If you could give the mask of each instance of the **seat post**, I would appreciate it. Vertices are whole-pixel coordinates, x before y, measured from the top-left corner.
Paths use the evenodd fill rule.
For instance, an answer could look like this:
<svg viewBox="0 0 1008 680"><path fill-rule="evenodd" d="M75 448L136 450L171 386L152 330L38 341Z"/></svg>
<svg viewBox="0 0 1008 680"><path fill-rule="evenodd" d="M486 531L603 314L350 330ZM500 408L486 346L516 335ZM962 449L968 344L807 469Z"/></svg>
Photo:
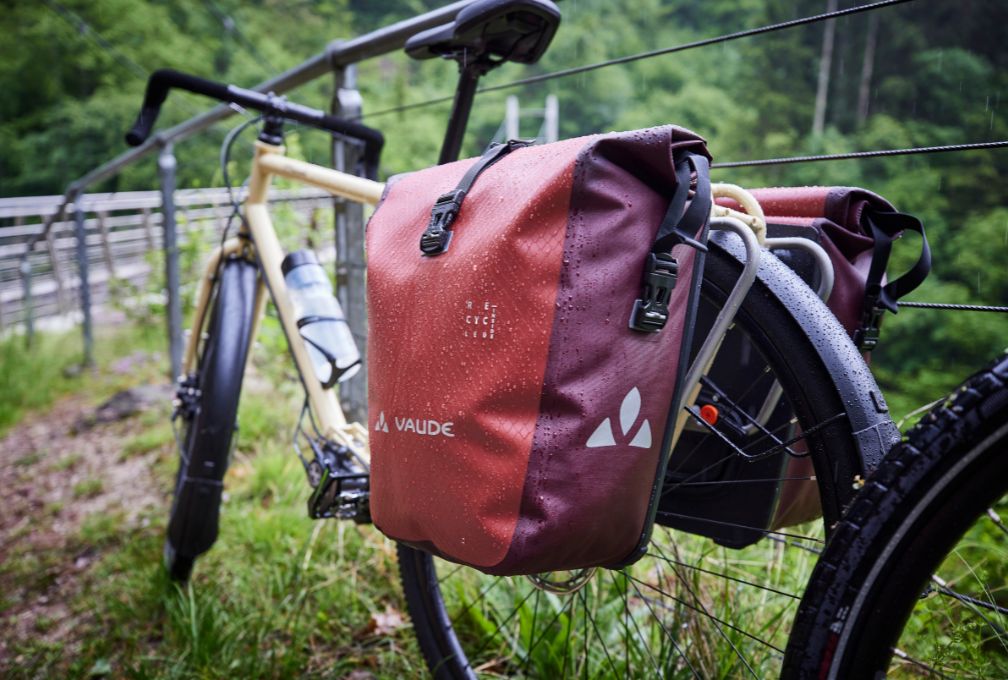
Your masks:
<svg viewBox="0 0 1008 680"><path fill-rule="evenodd" d="M480 76L486 72L488 66L483 60L479 59L466 64L460 68L460 75L446 132L439 159L438 164L444 164L458 159Z"/></svg>

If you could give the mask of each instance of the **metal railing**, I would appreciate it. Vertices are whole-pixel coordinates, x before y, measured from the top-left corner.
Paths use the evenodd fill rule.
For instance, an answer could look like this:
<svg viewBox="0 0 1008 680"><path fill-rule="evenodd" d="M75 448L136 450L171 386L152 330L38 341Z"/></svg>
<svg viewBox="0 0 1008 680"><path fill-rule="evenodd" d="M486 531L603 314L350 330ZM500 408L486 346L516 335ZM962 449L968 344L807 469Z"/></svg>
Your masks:
<svg viewBox="0 0 1008 680"><path fill-rule="evenodd" d="M52 222L43 246L29 251L25 245L39 233L43 216L48 216L62 202L62 196L0 198L0 223L10 224L0 229L0 331L12 328L46 325L59 328L79 321L80 311L74 301L79 295L79 279L74 268L76 260L75 222L65 220ZM85 217L84 226L92 302L97 305L107 302L113 281L121 283L126 290L144 290L150 278L152 258L163 246L162 196L159 191L83 194L79 201ZM174 197L178 218L179 237L184 243L201 242L201 251L218 241L233 209L226 188L203 188L177 191ZM328 247L333 241L331 230L319 231L318 226L332 211L331 197L326 191L310 188L274 190L270 197L271 202L289 205L300 223L312 226L310 233L313 247ZM21 266L29 266L29 287L25 287Z"/></svg>
<svg viewBox="0 0 1008 680"><path fill-rule="evenodd" d="M175 217L175 161L173 146L205 130L236 112L223 104L171 128L157 133L145 143L110 160L71 183L37 232L28 242L19 266L24 297L30 299L33 273L30 258L39 243L50 243L53 225L72 220L76 242L81 321L85 364L93 363L93 326L84 196L88 188L117 174L126 167L156 152L161 186L161 206L167 299L168 332L172 375L177 375L181 365L182 339L178 252ZM338 89L331 108L338 115L360 117L361 101L355 87L354 63L402 49L407 39L419 31L451 21L471 0L463 0L349 40L331 42L325 51L251 89L281 94L327 74L333 74ZM359 207L337 201L336 238L341 297L351 328L358 338L367 337L363 296L363 214ZM358 418L366 407L366 377L351 381L342 395L352 416ZM339 169L354 168L355 145L345 140L337 140L334 145L334 165ZM30 316L25 321L27 338L30 343L34 327Z"/></svg>

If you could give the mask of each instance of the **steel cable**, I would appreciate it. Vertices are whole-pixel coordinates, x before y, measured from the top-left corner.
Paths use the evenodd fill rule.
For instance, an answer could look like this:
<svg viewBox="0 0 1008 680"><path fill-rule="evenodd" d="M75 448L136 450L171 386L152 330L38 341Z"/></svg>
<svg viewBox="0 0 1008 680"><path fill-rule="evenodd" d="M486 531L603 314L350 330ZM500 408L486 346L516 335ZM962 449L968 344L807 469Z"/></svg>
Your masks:
<svg viewBox="0 0 1008 680"><path fill-rule="evenodd" d="M809 16L676 45L637 53L590 64L555 71L478 89L476 93L485 93L509 89L588 72L615 65L624 64L697 48L708 46L772 32L874 10L913 1L914 0L880 0L869 4ZM359 118L370 118L422 108L452 101L454 94L389 108L366 114Z"/></svg>

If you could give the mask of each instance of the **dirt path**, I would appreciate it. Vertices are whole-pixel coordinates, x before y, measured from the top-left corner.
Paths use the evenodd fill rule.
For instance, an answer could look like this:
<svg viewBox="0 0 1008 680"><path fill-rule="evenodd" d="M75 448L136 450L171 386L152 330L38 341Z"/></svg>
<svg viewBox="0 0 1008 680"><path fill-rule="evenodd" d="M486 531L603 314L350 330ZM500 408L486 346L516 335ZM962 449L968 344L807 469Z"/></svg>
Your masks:
<svg viewBox="0 0 1008 680"><path fill-rule="evenodd" d="M93 396L73 395L62 399L45 412L30 415L0 439L0 605L0 672L20 665L14 651L25 641L54 643L71 649L79 643L73 636L84 615L72 612L68 606L88 569L100 555L100 547L88 542L88 529L112 517L118 530L126 532L143 525L145 513L164 504L164 490L153 482L152 468L160 452L143 448L142 433L150 430L157 414L167 414L169 391L167 386L133 388L96 408Z"/></svg>

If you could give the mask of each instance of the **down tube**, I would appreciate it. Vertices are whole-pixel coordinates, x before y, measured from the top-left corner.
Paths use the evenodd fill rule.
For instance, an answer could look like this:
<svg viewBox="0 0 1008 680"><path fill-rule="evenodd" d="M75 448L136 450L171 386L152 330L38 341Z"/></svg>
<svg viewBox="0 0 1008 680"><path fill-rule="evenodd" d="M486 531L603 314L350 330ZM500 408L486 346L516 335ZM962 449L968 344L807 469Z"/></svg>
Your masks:
<svg viewBox="0 0 1008 680"><path fill-rule="evenodd" d="M283 252L275 233L265 203L247 203L246 215L269 292L276 308L293 358L298 369L300 379L308 396L310 408L323 434L330 437L335 436L346 423L346 419L332 390L325 390L317 380L307 350L298 330L286 284L282 276L281 265Z"/></svg>

